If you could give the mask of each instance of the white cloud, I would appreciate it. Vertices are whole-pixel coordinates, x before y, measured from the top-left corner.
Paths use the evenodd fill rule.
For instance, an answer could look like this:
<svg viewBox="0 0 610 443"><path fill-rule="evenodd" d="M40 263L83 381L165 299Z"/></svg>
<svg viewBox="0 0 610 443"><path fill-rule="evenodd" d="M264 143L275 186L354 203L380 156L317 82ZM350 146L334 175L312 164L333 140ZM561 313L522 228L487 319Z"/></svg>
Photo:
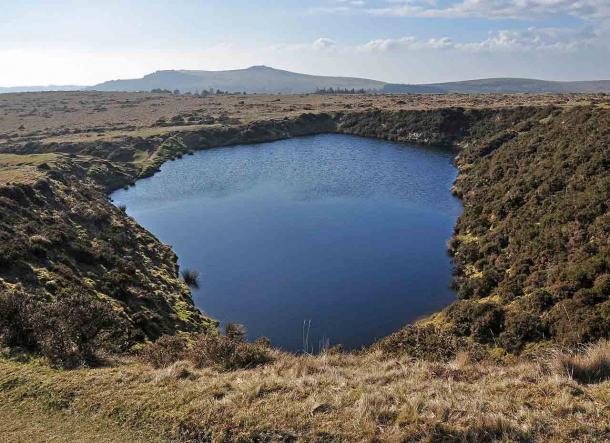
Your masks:
<svg viewBox="0 0 610 443"><path fill-rule="evenodd" d="M599 43L598 36L592 29L588 28L579 30L552 28L528 28L530 29L520 31L508 30L502 30L495 33L484 41L467 43L459 45L460 49L473 50L504 51L528 51L532 50L563 51L572 51L576 50Z"/></svg>
<svg viewBox="0 0 610 443"><path fill-rule="evenodd" d="M336 42L333 39L321 37L314 41L312 45L314 49L319 50L327 50L332 48L336 46Z"/></svg>
<svg viewBox="0 0 610 443"><path fill-rule="evenodd" d="M502 30L494 32L490 37L482 41L462 42L455 42L448 38L444 37L421 40L411 36L407 36L400 38L375 39L356 47L357 50L367 52L386 52L391 51L449 49L469 51L492 51L496 52L509 51L572 51L599 43L598 35L592 29L588 28L578 30L553 28L536 28L532 27L525 30Z"/></svg>
<svg viewBox="0 0 610 443"><path fill-rule="evenodd" d="M358 47L358 49L368 52L386 52L391 50L404 49L408 49L412 47L418 40L414 37L402 37L404 38L392 39L391 38L385 39L378 39L372 40Z"/></svg>
<svg viewBox="0 0 610 443"><path fill-rule="evenodd" d="M392 38L372 40L362 45L357 46L356 50L367 52L385 52L399 50L411 50L432 49L455 48L457 45L452 42L449 38L445 37L437 38L433 38L426 40L420 40L412 36L408 36L400 38L392 39Z"/></svg>
<svg viewBox="0 0 610 443"><path fill-rule="evenodd" d="M413 17L459 18L470 17L504 19L510 18L527 19L568 15L580 18L593 20L600 19L610 19L610 1L606 0L465 0L455 1L447 5L439 6L437 2L426 0L394 0L381 7L368 9L367 12L375 15Z"/></svg>
<svg viewBox="0 0 610 443"><path fill-rule="evenodd" d="M367 3L363 0L335 0L335 3L339 4L348 5L346 6L361 7L363 6Z"/></svg>

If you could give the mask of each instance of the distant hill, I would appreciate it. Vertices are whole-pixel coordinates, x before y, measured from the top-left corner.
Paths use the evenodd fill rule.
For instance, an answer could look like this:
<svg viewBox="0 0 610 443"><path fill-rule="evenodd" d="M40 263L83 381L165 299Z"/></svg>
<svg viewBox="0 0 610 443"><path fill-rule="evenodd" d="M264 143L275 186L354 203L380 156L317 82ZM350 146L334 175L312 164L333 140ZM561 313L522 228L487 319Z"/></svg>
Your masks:
<svg viewBox="0 0 610 443"><path fill-rule="evenodd" d="M86 86L70 85L49 85L47 86L26 86L4 87L0 87L0 93L10 93L31 92L54 91L73 91L82 90L87 88Z"/></svg>
<svg viewBox="0 0 610 443"><path fill-rule="evenodd" d="M113 80L90 86L63 85L11 87L0 87L0 93L35 91L66 91L83 90L136 92L160 89L173 91L177 89L182 93L209 90L235 92L283 94L298 93L310 93L323 89L351 89L385 93L511 93L610 93L610 80L578 81L551 81L522 78L492 78L440 83L420 84L393 84L375 80L352 77L317 76L276 69L265 66L253 66L245 69L218 71L188 70L167 70L157 71L137 79Z"/></svg>
<svg viewBox="0 0 610 443"><path fill-rule="evenodd" d="M254 66L246 69L219 71L178 70L167 70L154 72L139 79L119 80L108 81L91 87L90 89L101 91L149 91L153 89L166 89L173 90L177 89L183 92L192 92L212 89L233 92L264 93L301 93L314 92L318 89L331 88L350 89L381 90L385 84L384 82L359 78L319 76L303 74L261 66Z"/></svg>
<svg viewBox="0 0 610 443"><path fill-rule="evenodd" d="M454 82L412 85L408 84L384 84L382 91L390 93L597 93L601 92L610 93L610 80L586 81L572 81L568 82L539 80L523 78L491 78Z"/></svg>

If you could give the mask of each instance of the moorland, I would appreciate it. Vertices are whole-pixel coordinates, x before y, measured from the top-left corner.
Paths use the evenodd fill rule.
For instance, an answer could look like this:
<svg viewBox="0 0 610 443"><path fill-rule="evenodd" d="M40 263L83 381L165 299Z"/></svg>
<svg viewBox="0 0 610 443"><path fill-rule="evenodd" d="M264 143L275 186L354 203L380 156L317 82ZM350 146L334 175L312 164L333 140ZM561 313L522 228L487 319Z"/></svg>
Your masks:
<svg viewBox="0 0 610 443"><path fill-rule="evenodd" d="M0 434L9 441L518 441L606 441L610 436L610 241L610 98L603 94L288 95L212 95L204 97L158 93L49 92L0 95L0 331L4 346L0 363ZM452 147L459 172L453 191L465 207L447 244L454 263L454 283L459 299L439 312L402 329L366 349L350 352L330 348L317 355L294 355L277 350L263 340L248 344L238 324L219 332L218 323L195 308L173 251L108 200L108 193L155 173L164 162L207 148L334 132L425 145Z"/></svg>

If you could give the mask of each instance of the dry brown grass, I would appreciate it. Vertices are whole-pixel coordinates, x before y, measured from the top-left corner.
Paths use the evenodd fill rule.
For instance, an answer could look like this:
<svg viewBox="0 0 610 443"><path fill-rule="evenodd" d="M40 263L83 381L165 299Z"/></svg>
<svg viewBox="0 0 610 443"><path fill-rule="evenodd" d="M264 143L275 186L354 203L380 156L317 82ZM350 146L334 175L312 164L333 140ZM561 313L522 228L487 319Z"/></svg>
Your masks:
<svg viewBox="0 0 610 443"><path fill-rule="evenodd" d="M50 420L50 430L66 415L75 426L86 426L92 420L121 426L138 435L160 436L167 441L251 441L258 438L267 441L297 440L302 441L607 441L610 436L610 383L581 384L566 375L545 370L549 363L521 361L511 365L472 362L463 354L450 363L436 363L370 352L362 354L327 353L317 356L298 356L276 353L274 362L256 369L221 372L211 369L198 369L188 362L178 362L166 368L154 369L135 362L126 362L112 368L82 370L69 372L56 371L35 363L28 364L0 361L0 403L5 406L36 407L39 420ZM7 429L7 423L2 423L0 429Z"/></svg>
<svg viewBox="0 0 610 443"><path fill-rule="evenodd" d="M46 408L35 409L28 403L25 408L13 405L0 405L0 441L9 443L34 443L38 442L69 443L122 443L126 442L135 443L151 443L167 441L150 433L144 434L128 429L108 420L99 420L94 417L88 419L84 422L81 416L72 416L64 411L50 411Z"/></svg>
<svg viewBox="0 0 610 443"><path fill-rule="evenodd" d="M584 383L596 383L610 380L610 340L603 340L597 343L589 345L579 352L557 353L552 362L555 370L577 381Z"/></svg>
<svg viewBox="0 0 610 443"><path fill-rule="evenodd" d="M605 108L610 101L607 96L570 94L457 94L435 95L426 94L392 95L318 95L312 94L279 96L275 95L221 96L195 97L166 94L111 92L43 92L34 93L0 94L0 144L18 145L28 141L36 140L46 142L78 142L115 139L125 137L151 137L175 131L200 129L203 125L157 126L156 122L160 119L170 121L177 116L203 115L217 119L224 117L238 119L241 123L297 116L304 112L328 112L377 109L396 110L444 108L458 106L469 108L490 108L520 106L538 106L550 104L561 106L572 106L582 104L594 104Z"/></svg>
<svg viewBox="0 0 610 443"><path fill-rule="evenodd" d="M57 154L51 153L26 155L4 154L0 153L0 186L10 183L30 183L34 182L44 174L36 168L41 164L51 162L57 158Z"/></svg>

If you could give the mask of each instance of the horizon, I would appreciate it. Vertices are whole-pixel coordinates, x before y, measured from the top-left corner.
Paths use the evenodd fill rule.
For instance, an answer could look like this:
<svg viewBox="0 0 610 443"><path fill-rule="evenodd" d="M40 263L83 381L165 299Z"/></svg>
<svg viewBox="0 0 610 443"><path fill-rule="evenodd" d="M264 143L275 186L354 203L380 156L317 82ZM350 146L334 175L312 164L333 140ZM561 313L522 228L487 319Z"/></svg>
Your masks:
<svg viewBox="0 0 610 443"><path fill-rule="evenodd" d="M88 86L115 79L134 79L159 70L196 70L217 71L239 69L254 65L266 65L274 68L313 75L358 77L392 83L423 84L493 78L522 78L552 81L584 81L610 79L610 7L605 0L583 0L576 3L568 0L499 0L492 2L477 0L314 0L307 2L288 0L279 4L270 0L258 0L254 3L241 0L184 1L178 6L166 1L133 1L27 0L5 5L0 23L0 55L6 68L0 73L0 86L5 87L64 85Z"/></svg>
<svg viewBox="0 0 610 443"><path fill-rule="evenodd" d="M340 76L317 74L302 72L291 71L266 65L252 65L243 68L208 70L202 69L201 70L185 69L161 69L150 72L140 77L132 79L139 79L155 73L164 72L196 71L211 72L241 71L261 67L282 71L306 75L317 76L340 77L351 77L382 82L388 84L393 84L393 82L388 82L381 79L349 76ZM458 83L474 81L495 80L529 80L547 82L557 82L561 83L610 81L610 78L600 78L581 80L552 80L541 78L517 77L485 77L483 78L466 78L447 82L411 83L408 85L422 85L452 83ZM133 80L126 78L111 78L95 84L29 84L8 86L0 85L1 89L24 88L50 88L54 87L73 88L90 88L102 83L123 80ZM42 92L54 92L52 91L39 91Z"/></svg>

